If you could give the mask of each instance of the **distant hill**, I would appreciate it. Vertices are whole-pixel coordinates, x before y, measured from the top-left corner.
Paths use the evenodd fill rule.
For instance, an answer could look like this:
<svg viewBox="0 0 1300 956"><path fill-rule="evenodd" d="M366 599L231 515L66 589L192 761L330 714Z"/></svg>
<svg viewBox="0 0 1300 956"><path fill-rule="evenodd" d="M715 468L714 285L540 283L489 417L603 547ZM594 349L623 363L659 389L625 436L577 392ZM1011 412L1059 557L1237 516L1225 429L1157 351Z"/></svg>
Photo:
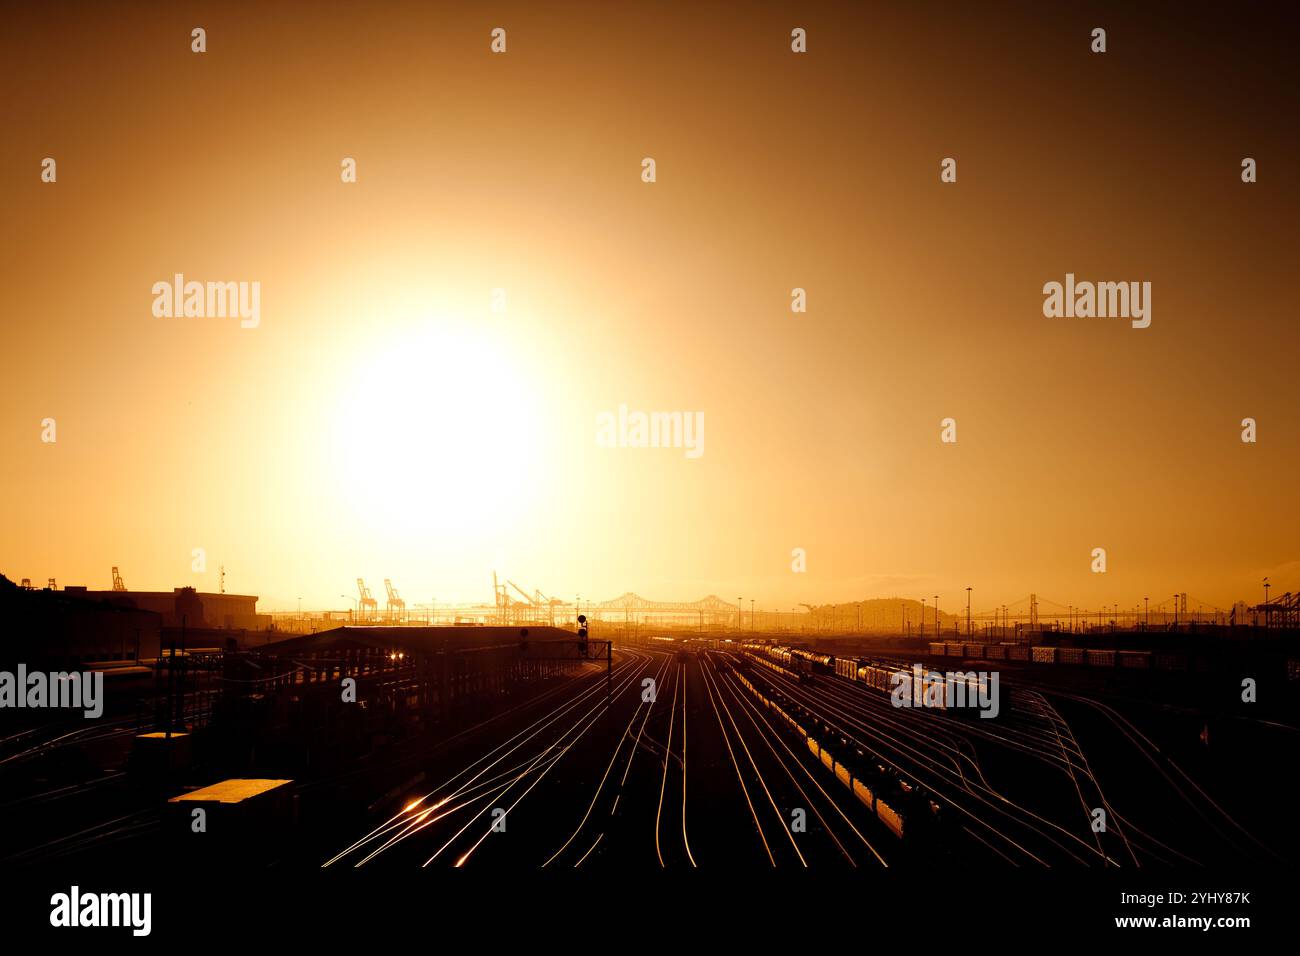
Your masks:
<svg viewBox="0 0 1300 956"><path fill-rule="evenodd" d="M919 600L896 598L875 598L854 602L820 605L809 608L815 627L832 631L852 631L856 630L901 632L906 622L914 633L918 629L924 611L925 630L932 632L935 624L934 609L930 600L923 606ZM964 608L960 615L949 613L941 608L939 617L943 632L950 633L964 620Z"/></svg>

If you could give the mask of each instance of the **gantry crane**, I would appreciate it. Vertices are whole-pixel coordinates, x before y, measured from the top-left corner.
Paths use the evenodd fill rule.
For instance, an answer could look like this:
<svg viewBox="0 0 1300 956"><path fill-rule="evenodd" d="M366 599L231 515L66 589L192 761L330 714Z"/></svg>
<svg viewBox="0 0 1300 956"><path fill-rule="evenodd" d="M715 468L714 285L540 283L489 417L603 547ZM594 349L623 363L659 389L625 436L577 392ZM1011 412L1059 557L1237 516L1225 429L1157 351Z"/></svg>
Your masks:
<svg viewBox="0 0 1300 956"><path fill-rule="evenodd" d="M405 602L399 595L397 589L392 586L391 579L384 579L387 596L386 612L391 620L395 611L401 612L399 616L404 616L405 612Z"/></svg>
<svg viewBox="0 0 1300 956"><path fill-rule="evenodd" d="M112 566L112 590L115 592L124 592L127 590L122 577L117 566Z"/></svg>
<svg viewBox="0 0 1300 956"><path fill-rule="evenodd" d="M525 591L512 581L508 580L507 582L509 586L514 588L524 599L530 610L530 618L535 622L540 623L540 619L539 612L542 604L532 596L528 595ZM517 604L520 602L513 602Z"/></svg>
<svg viewBox="0 0 1300 956"><path fill-rule="evenodd" d="M364 584L364 580L360 576L357 580L357 584L360 595L359 606L362 618L365 619L367 609L373 614L377 613L377 600L372 596L368 587Z"/></svg>
<svg viewBox="0 0 1300 956"><path fill-rule="evenodd" d="M494 602L496 613L497 623L508 624L511 620L511 613L510 609L511 599L506 585L499 582L496 572L493 571Z"/></svg>
<svg viewBox="0 0 1300 956"><path fill-rule="evenodd" d="M535 590L535 599L536 603L542 604L547 608L548 614L548 623L553 627L555 623L555 608L566 606L566 602L557 598L549 598L539 590Z"/></svg>

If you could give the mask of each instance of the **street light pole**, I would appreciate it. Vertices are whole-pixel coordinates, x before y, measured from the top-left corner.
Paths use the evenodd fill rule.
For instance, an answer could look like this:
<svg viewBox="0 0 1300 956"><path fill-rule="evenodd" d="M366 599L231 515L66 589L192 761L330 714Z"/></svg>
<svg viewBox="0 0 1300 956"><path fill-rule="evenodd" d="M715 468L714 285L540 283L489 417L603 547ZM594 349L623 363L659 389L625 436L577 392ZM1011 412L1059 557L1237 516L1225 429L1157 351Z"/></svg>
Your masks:
<svg viewBox="0 0 1300 956"><path fill-rule="evenodd" d="M966 589L968 595L967 614L967 636L971 637L971 594L972 588L968 586Z"/></svg>

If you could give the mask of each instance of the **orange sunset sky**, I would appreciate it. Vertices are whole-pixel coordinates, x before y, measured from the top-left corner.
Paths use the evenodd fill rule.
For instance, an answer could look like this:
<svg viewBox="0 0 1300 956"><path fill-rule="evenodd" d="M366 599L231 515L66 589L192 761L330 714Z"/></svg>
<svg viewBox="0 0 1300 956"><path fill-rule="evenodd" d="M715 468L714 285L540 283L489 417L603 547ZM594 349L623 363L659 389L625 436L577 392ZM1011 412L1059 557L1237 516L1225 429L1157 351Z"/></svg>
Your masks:
<svg viewBox="0 0 1300 956"><path fill-rule="evenodd" d="M1095 607L1181 591L1221 606L1300 588L1300 523L1292 503L1300 456L1295 277L1300 170L1290 34L1253 6L1234 11L1105 3L1074 13L1009 3L993 17L968 4L514 4L61 4L9 9L0 45L5 79L0 172L5 329L0 359L0 573L106 588L114 564L132 588L215 587L261 595L263 609L344 606L358 576L393 579L408 602L490 600L491 571L562 598L609 599L628 589L661 600L742 595L762 608L897 595L988 607L1028 594ZM1069 273L1093 281L1151 281L1152 326L1138 330L1122 319L1044 318L1042 286ZM260 281L260 325L245 330L236 318L154 317L152 285L179 273L198 281ZM619 407L704 413L706 451L600 448L595 416ZM1089 52L1092 27L1108 29L1108 52ZM808 53L791 53L791 28L807 29ZM940 183L942 158L958 160L957 183ZM1241 182L1242 157L1258 160L1258 183ZM1089 571L1094 547L1107 548L1107 574ZM508 30L506 54L488 49L495 26ZM207 29L207 53L190 52L193 27ZM807 289L807 313L791 313L792 288ZM1242 418L1258 421L1258 442L1240 441ZM41 182L42 158L57 159L57 183ZM358 182L340 182L343 158L356 159ZM939 441L945 417L957 420L957 443ZM807 549L807 573L791 572L794 547ZM657 182L641 181L642 158L655 158ZM44 418L57 421L57 443L41 441ZM208 571L191 572L191 550L202 547ZM493 288L506 289L506 312L491 310Z"/></svg>

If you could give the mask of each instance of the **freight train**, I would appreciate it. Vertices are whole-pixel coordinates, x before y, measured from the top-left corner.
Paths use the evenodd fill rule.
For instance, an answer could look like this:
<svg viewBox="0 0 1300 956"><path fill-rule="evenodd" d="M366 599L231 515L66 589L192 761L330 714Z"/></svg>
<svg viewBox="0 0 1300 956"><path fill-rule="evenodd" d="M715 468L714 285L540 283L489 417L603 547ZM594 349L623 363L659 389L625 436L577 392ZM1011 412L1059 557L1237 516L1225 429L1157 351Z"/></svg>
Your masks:
<svg viewBox="0 0 1300 956"><path fill-rule="evenodd" d="M913 670L898 665L814 652L805 649L763 644L746 644L741 647L749 654L775 663L794 674L802 681L808 673L831 674L866 685L874 690L891 695L900 687L908 705L964 715L978 712L980 700L989 701L991 692L987 675L973 672L959 673L936 673L917 664Z"/></svg>
<svg viewBox="0 0 1300 956"><path fill-rule="evenodd" d="M804 740L810 752L824 764L891 833L910 842L924 840L932 841L937 849L946 848L950 843L942 835L949 822L944 806L937 798L879 755L869 753L776 689L758 686L740 671L736 676L751 694ZM753 653L766 645L751 645Z"/></svg>
<svg viewBox="0 0 1300 956"><path fill-rule="evenodd" d="M976 658L1013 661L1034 664L1064 665L1139 670L1180 671L1188 669L1188 660L1184 654L1147 651L1017 644L1013 643L979 644L948 642L934 642L929 644L929 653L933 656Z"/></svg>

